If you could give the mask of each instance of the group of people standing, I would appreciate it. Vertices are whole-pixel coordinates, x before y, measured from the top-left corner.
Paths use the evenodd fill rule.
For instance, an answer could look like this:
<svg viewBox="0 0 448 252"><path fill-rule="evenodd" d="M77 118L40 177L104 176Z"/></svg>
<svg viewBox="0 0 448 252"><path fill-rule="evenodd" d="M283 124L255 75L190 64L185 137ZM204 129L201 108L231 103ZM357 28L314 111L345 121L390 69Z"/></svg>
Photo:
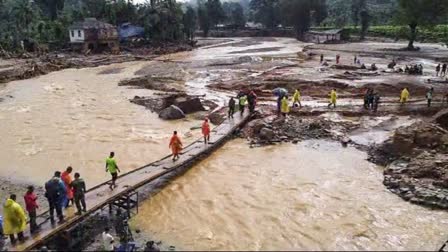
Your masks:
<svg viewBox="0 0 448 252"><path fill-rule="evenodd" d="M76 204L79 214L86 211L86 206L85 199L86 188L84 180L81 178L79 173L75 173L75 179L73 180L70 175L73 170L72 167L68 167L62 174L60 171L55 172L53 177L49 181L45 183L45 196L48 201L50 209L50 220L53 225L55 223L54 214L55 210L61 224L64 220L63 209L69 207L70 202ZM27 222L25 211L19 203L17 203L17 197L15 194L11 194L4 204L3 213L3 234L9 236L12 244L16 244L17 240L22 241L26 239L23 232L25 231ZM25 206L29 218L30 230L31 234L38 232L40 229L36 222L37 216L37 210L39 206L37 202L38 198L34 190L35 190L33 186L29 186L24 196Z"/></svg>
<svg viewBox="0 0 448 252"><path fill-rule="evenodd" d="M76 172L73 179L71 175L74 169L69 165L64 172L56 171L51 179L45 183L45 196L48 200L51 225L55 225L55 211L60 224L64 222L64 218L63 209L75 205L77 209L77 215L81 215L82 213L87 211L86 207L85 195L87 191L85 182L81 177L80 173ZM26 239L24 232L26 228L27 220L25 211L20 204L16 202L17 197L15 194L11 194L4 204L3 213L3 234L9 236L12 244L16 244L17 240L22 241ZM36 195L34 186L29 186L24 196L25 207L28 214L31 234L37 233L40 229L37 223L38 196ZM112 189L116 186L115 182L120 171L115 161L113 152L112 151L106 161L106 172L110 172L112 179L110 187Z"/></svg>
<svg viewBox="0 0 448 252"><path fill-rule="evenodd" d="M443 64L438 64L436 67L436 76L445 77L447 73L447 64L445 63Z"/></svg>
<svg viewBox="0 0 448 252"><path fill-rule="evenodd" d="M380 95L372 89L370 88L368 88L364 97L364 108L368 110L372 110L375 112L377 112L380 100Z"/></svg>

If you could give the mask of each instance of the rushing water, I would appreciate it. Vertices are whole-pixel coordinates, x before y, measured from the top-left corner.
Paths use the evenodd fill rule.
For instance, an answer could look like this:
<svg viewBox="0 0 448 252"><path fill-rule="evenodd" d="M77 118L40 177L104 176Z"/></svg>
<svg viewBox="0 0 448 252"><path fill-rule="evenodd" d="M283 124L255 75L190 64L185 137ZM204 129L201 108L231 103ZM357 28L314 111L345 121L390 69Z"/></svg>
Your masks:
<svg viewBox="0 0 448 252"><path fill-rule="evenodd" d="M71 69L52 73L33 79L12 82L0 91L1 96L10 95L14 97L0 103L0 176L13 178L41 184L50 177L55 170L62 170L70 164L85 177L89 187L110 178L104 171L104 161L110 151L115 151L119 166L125 172L161 158L169 153L168 141L173 129L185 134L191 127L201 125L198 121L186 119L174 122L162 121L153 113L141 106L130 103L128 99L136 95L149 95L150 91L117 86L119 80L134 76L134 72L143 66L145 62L132 62L118 65L124 69L120 74L97 74L106 69L117 67L113 66L85 69ZM191 141L194 137L183 140Z"/></svg>
<svg viewBox="0 0 448 252"><path fill-rule="evenodd" d="M132 224L144 231L146 235L154 239L159 239L180 249L193 250L432 250L437 249L446 239L448 224L448 213L440 211L433 211L408 203L386 190L382 183L382 169L366 161L366 154L355 149L341 147L339 143L320 141L309 141L296 145L287 144L263 148L250 149L244 140L235 140L224 147L173 182L158 194L144 203Z"/></svg>
<svg viewBox="0 0 448 252"><path fill-rule="evenodd" d="M287 144L251 150L243 140L234 140L176 180L154 197L144 202L139 214L133 221L133 225L139 227L145 235L181 249L215 250L341 249L430 250L438 248L447 237L448 217L446 212L434 211L407 203L386 190L382 184L382 169L365 161L366 154L351 148L342 148L338 144L312 140L295 146ZM17 81L0 86L0 97L6 97L0 104L0 178L9 177L42 184L56 170L61 170L70 165L84 177L90 187L109 178L104 171L104 159L110 151L115 151L121 170L128 171L162 157L168 153L168 140L173 130L179 130L182 135L201 123L190 118L174 122L159 121L157 115L127 100L135 95L150 95L152 91L116 86L120 80L136 76L135 72L148 66L148 62L131 62L117 65L85 69L68 69L29 80ZM185 89L189 94L204 95L220 103L224 102L225 94L203 88L212 80L224 80L232 74L261 74L259 70L209 69L203 61L224 60L247 56L257 57L293 55L303 46L292 39L270 39L264 40L239 39L223 47L210 46L187 53L166 56L171 60L181 60L187 73ZM372 135L368 130L356 132L351 136L356 142L374 142L388 133L382 128L394 128L395 124L378 126L377 133ZM194 131L192 137L184 137L185 143L195 139L200 131ZM100 74L103 70L122 69L114 74Z"/></svg>

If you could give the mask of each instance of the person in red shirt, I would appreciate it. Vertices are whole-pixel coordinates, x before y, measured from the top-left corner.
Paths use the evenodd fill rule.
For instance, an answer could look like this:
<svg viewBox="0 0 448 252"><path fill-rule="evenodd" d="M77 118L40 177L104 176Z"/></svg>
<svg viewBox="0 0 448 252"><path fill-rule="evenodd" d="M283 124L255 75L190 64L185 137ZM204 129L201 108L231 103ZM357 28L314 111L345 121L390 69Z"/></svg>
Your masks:
<svg viewBox="0 0 448 252"><path fill-rule="evenodd" d="M208 122L208 119L206 118L203 123L202 126L202 131L204 138L204 143L207 144L209 142L210 138L210 126Z"/></svg>
<svg viewBox="0 0 448 252"><path fill-rule="evenodd" d="M37 202L37 197L35 193L34 192L34 187L29 185L28 190L24 196L25 203L26 205L26 209L29 215L30 223L30 229L31 233L35 233L39 229L37 224L36 222L38 205Z"/></svg>

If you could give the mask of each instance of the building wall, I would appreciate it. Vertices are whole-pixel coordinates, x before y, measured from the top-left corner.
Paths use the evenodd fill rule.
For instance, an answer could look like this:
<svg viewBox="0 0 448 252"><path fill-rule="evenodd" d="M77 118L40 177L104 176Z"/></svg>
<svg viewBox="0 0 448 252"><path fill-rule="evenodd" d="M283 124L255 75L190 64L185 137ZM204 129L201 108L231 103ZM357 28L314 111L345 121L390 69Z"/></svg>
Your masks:
<svg viewBox="0 0 448 252"><path fill-rule="evenodd" d="M84 30L78 29L72 29L74 30L69 30L70 40L71 43L81 43L85 41L85 35Z"/></svg>

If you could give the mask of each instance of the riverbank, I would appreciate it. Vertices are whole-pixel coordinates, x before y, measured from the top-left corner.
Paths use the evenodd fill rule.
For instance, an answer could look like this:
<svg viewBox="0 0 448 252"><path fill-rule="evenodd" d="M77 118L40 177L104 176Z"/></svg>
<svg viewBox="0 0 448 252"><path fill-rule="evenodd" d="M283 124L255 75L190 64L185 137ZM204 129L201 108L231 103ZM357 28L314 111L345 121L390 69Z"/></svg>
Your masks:
<svg viewBox="0 0 448 252"><path fill-rule="evenodd" d="M92 67L142 60L151 60L161 55L172 54L177 52L188 51L194 49L190 44L184 43L174 44L168 43L152 47L130 48L118 54L103 54L85 55L68 51L47 53L43 55L25 54L10 58L0 60L0 83L6 83L11 81L27 79L57 71L69 68L78 68Z"/></svg>

